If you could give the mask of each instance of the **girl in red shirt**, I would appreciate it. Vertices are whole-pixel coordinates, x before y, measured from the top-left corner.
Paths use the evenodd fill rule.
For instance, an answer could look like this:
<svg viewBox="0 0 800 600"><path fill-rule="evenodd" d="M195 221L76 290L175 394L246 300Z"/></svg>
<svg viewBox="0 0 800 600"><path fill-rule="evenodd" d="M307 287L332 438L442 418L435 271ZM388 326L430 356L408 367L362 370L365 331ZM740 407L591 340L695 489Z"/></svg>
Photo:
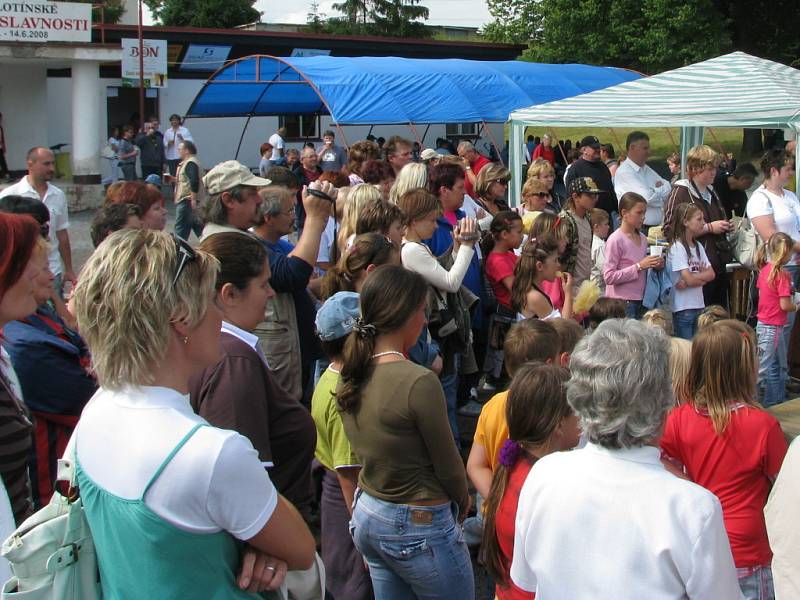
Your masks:
<svg viewBox="0 0 800 600"><path fill-rule="evenodd" d="M741 322L729 319L717 322L698 332L692 343L689 389L691 401L674 408L667 419L661 445L663 457L682 467L690 479L709 490L719 498L741 589L746 599L773 598L771 567L772 553L768 541L763 511L771 486L780 469L788 445L777 420L755 402L758 346L753 330Z"/></svg>
<svg viewBox="0 0 800 600"><path fill-rule="evenodd" d="M524 365L516 372L509 391L506 408L509 437L501 449L498 467L494 475L489 495L484 506L485 522L479 559L496 582L496 597L500 600L529 600L535 595L517 587L510 579L510 570L513 552L515 520L520 492L532 466L536 460L552 452L570 449L577 445L580 434L577 418L567 403L564 385L569 377L568 370L559 366L532 362Z"/></svg>

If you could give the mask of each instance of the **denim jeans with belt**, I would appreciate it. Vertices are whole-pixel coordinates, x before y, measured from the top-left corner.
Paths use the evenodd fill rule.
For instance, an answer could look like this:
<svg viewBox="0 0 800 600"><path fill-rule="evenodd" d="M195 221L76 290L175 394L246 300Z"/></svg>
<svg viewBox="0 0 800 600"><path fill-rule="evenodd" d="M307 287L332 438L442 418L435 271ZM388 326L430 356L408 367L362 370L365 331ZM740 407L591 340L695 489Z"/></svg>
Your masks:
<svg viewBox="0 0 800 600"><path fill-rule="evenodd" d="M759 363L758 380L759 386L764 388L764 396L762 404L766 407L780 403L785 400L785 386L787 370L787 352L784 339L784 326L769 325L758 322L756 329L758 340Z"/></svg>
<svg viewBox="0 0 800 600"><path fill-rule="evenodd" d="M469 552L460 527L456 521L457 510L452 503L428 506L397 504L378 499L358 490L350 526L350 531L356 547L368 564L376 599L392 600L467 600L475 597L473 572Z"/></svg>

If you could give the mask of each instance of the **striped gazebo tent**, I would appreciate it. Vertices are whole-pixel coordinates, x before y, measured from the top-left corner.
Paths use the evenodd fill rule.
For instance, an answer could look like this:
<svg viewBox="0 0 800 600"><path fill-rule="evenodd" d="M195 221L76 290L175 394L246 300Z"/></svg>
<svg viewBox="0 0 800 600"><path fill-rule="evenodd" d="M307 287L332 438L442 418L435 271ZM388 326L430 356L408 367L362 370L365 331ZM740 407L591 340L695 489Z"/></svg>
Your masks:
<svg viewBox="0 0 800 600"><path fill-rule="evenodd" d="M681 127L681 153L683 158L690 147L703 141L703 127L776 128L800 131L800 70L740 52L735 52L702 62L571 98L533 106L510 113L510 158L512 173L518 183L521 174L523 135L525 126L648 127ZM512 190L514 204L519 203L519 186L515 185Z"/></svg>

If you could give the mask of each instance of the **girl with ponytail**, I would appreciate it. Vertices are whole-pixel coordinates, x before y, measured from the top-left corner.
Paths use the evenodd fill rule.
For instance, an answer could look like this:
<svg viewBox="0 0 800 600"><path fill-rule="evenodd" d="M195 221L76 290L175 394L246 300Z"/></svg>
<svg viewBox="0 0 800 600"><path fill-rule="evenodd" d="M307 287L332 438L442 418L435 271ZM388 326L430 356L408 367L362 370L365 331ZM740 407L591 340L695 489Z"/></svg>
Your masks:
<svg viewBox="0 0 800 600"><path fill-rule="evenodd" d="M367 233L356 236L351 246L345 251L335 266L328 269L321 282L321 292L322 300L326 300L338 292L345 291L359 293L368 274L378 266L385 264L400 265L399 247L394 244L384 235L377 233Z"/></svg>
<svg viewBox="0 0 800 600"><path fill-rule="evenodd" d="M376 598L425 597L458 600L474 597L474 583L469 553L455 519L467 513L469 506L465 469L449 428L444 394L436 374L405 359L407 351L416 341L425 322L427 284L421 276L398 266L386 265L376 268L364 284L360 296L360 317L345 342L336 399L351 449L362 461L351 524L352 539L369 567Z"/></svg>
<svg viewBox="0 0 800 600"><path fill-rule="evenodd" d="M534 595L517 587L510 579L510 570L513 554L516 514L520 491L534 463L540 458L553 452L570 449L577 445L580 434L576 417L567 403L564 385L570 375L564 367L530 361L521 367L515 375L510 388L506 405L506 419L508 426L508 439L501 449L499 461L485 506L484 530L479 559L497 583L496 595L499 600L515 600L532 599Z"/></svg>
<svg viewBox="0 0 800 600"><path fill-rule="evenodd" d="M571 318L574 297L572 275L567 272L560 272L559 246L549 239L530 238L523 247L520 257L515 267L511 295L512 304L520 319L536 317L542 319L561 317ZM560 311L555 307L550 297L541 286L544 281L559 282L563 287L563 307Z"/></svg>

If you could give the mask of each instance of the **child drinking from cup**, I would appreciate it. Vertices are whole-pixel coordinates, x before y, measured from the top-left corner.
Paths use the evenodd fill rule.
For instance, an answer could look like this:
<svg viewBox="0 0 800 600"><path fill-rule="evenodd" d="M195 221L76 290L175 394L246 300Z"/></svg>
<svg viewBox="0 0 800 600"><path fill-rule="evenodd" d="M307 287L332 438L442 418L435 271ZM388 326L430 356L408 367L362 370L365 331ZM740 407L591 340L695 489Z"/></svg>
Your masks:
<svg viewBox="0 0 800 600"><path fill-rule="evenodd" d="M659 255L648 255L647 239L641 232L647 206L646 200L641 196L633 192L627 192L620 198L619 209L621 220L621 226L611 234L606 242L606 253L603 278L606 283L606 297L622 299L626 304L626 317L639 319L643 313L642 301L646 283L646 270L650 268L663 268L663 258Z"/></svg>
<svg viewBox="0 0 800 600"><path fill-rule="evenodd" d="M674 331L677 336L684 339L691 340L697 330L697 320L705 305L703 293L703 286L715 278L715 273L709 262L704 247L697 241L697 237L703 233L704 220L702 211L693 203L684 203L676 208L670 233L669 261L674 287L672 302Z"/></svg>

